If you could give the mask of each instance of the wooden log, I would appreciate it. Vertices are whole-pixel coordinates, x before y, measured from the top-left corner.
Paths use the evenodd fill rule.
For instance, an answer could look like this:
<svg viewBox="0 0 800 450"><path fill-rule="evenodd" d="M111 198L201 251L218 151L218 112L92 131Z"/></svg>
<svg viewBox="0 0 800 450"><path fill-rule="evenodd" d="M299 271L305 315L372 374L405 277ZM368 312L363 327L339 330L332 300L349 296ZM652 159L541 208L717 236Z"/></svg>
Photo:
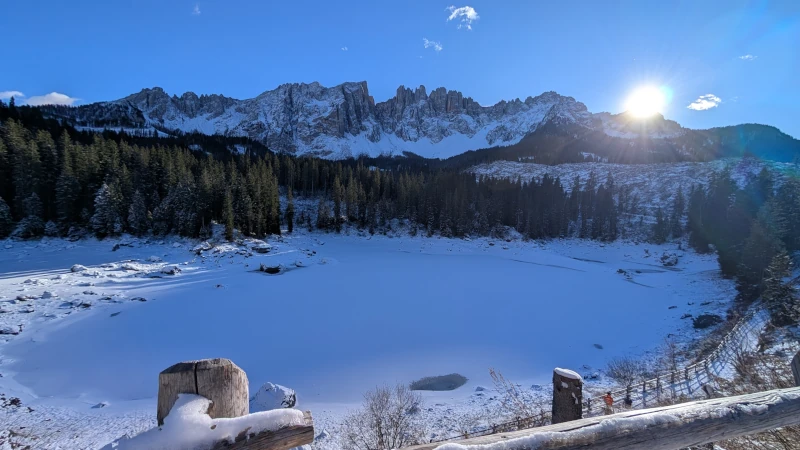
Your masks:
<svg viewBox="0 0 800 450"><path fill-rule="evenodd" d="M159 374L159 383L157 407L157 422L160 426L181 393L200 395L210 400L212 404L208 413L211 418L229 418L238 417L249 413L249 390L247 378L245 372L228 359L216 359L181 362L166 369Z"/></svg>
<svg viewBox="0 0 800 450"><path fill-rule="evenodd" d="M313 420L310 412L306 411L304 413L305 425L299 426L292 426L273 431L265 431L258 433L248 433L248 430L243 430L235 439L233 443L226 441L220 441L213 446L210 450L287 450L304 445L311 444L314 438L314 433Z"/></svg>
<svg viewBox="0 0 800 450"><path fill-rule="evenodd" d="M794 376L795 386L800 386L800 351L794 357L791 364L792 370Z"/></svg>
<svg viewBox="0 0 800 450"><path fill-rule="evenodd" d="M522 450L534 448L538 450L574 450L590 448L594 450L628 449L675 450L758 433L781 427L800 424L800 386L739 396L699 401L583 419L532 429L453 441L464 446L487 445L501 442L506 450ZM408 447L408 450L433 450L445 442ZM510 439L527 438L515 443Z"/></svg>
<svg viewBox="0 0 800 450"><path fill-rule="evenodd" d="M556 368L553 373L552 423L558 423L575 420L582 418L582 388L583 382L582 377L573 371L564 369Z"/></svg>

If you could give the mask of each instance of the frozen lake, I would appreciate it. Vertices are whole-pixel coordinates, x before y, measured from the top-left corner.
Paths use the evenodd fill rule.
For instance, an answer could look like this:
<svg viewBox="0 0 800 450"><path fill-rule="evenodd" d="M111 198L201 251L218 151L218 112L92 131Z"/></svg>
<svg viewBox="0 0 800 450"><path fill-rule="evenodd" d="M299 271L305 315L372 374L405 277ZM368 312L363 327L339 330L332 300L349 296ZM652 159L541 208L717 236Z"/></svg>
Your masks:
<svg viewBox="0 0 800 450"><path fill-rule="evenodd" d="M212 357L228 357L247 372L253 392L267 380L297 389L301 403L357 402L364 391L378 384L410 381L424 376L458 372L479 383L489 383L488 367L498 368L510 379L533 383L549 383L553 367L569 367L584 373L602 368L609 358L625 354L641 354L658 346L669 332L691 336L690 321L679 319L684 314L722 308L731 299L732 285L718 278L714 257L686 253L675 270L662 267L657 258L666 247L572 241L537 244L436 239L376 237L370 240L354 237L319 235L290 239L271 254L249 258L227 255L191 262L176 278L98 279L94 288L77 287L78 274L69 274L49 287L62 297L79 297L85 289L146 297L148 301L100 305L55 321L35 320L28 330L0 348L6 362L0 368L37 397L111 403L155 398L158 372L178 361ZM50 252L44 275L61 274L74 263L113 261L164 254L165 261L177 263L195 258L186 248L151 245L108 252L108 244ZM262 261L292 263L301 258L305 266L272 276L251 271ZM8 273L26 264L7 250L0 262ZM2 279L11 294L12 286L31 275ZM631 277L616 272L624 268Z"/></svg>

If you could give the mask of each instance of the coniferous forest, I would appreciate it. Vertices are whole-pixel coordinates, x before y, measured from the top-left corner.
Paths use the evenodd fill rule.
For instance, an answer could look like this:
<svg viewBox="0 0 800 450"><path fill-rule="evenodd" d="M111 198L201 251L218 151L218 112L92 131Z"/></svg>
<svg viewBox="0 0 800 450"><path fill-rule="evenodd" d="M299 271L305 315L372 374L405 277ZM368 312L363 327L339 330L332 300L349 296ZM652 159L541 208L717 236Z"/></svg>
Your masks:
<svg viewBox="0 0 800 450"><path fill-rule="evenodd" d="M92 234L101 238L123 233L164 235L171 233L193 237L208 236L212 222L224 223L229 239L234 228L246 235L262 236L300 227L340 232L346 224L374 233L386 230L402 222L412 233L444 236L493 235L511 227L528 239L567 237L613 240L620 235L621 216L632 216L627 190L617 187L612 177L600 181L592 174L568 187L550 176L527 183L505 179L477 178L460 167L429 163L415 159L333 161L274 153L251 140L245 153L230 152L230 145L240 143L240 138L194 135L159 137L152 134L87 133L43 116L38 108L16 106L0 102L0 237L81 236ZM678 186L672 204L655 209L655 223L642 225L650 241L659 243L688 234L690 246L701 253L716 250L723 275L737 278L741 300L748 302L761 296L786 323L795 322L800 315L783 280L789 274L790 254L800 249L800 182L791 177L778 183L766 169L741 189L726 171L717 174L706 187L693 186L686 199ZM318 202L315 215L294 207L296 197Z"/></svg>

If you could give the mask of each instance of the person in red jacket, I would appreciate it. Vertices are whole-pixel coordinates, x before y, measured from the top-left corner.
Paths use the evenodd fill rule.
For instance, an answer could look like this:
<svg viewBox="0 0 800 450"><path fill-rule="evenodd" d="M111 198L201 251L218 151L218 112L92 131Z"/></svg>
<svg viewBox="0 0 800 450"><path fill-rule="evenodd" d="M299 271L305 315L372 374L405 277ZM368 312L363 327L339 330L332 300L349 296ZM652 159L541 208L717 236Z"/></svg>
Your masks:
<svg viewBox="0 0 800 450"><path fill-rule="evenodd" d="M602 397L605 403L604 412L607 415L613 414L613 403L614 401L611 395L610 391L606 393L606 395Z"/></svg>

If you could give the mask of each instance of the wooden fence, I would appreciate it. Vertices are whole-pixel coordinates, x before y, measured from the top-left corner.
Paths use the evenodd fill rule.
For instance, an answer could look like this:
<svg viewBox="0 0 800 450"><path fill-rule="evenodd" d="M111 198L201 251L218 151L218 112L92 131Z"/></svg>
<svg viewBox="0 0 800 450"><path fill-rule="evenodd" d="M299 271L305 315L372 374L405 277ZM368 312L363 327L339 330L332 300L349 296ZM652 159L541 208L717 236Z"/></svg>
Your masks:
<svg viewBox="0 0 800 450"><path fill-rule="evenodd" d="M628 449L673 450L754 434L786 426L800 424L800 386L733 397L705 400L649 409L629 411L612 415L587 418L526 430L503 433L456 441L459 445L472 446L502 443L502 449L568 450L589 448L596 450ZM409 447L403 450L433 450L443 443L436 443Z"/></svg>
<svg viewBox="0 0 800 450"><path fill-rule="evenodd" d="M626 396L631 398L633 408L646 408L649 404L657 403L666 398L707 398L710 394L702 389L704 385L709 385L724 367L732 364L741 350L740 343L752 337L756 337L767 320L767 311L758 305L753 305L748 313L744 315L719 343L715 349L704 358L694 363L676 370L663 373L627 388L612 391L611 396L619 405ZM605 407L602 400L589 397L583 401L583 416L588 417L605 413Z"/></svg>

